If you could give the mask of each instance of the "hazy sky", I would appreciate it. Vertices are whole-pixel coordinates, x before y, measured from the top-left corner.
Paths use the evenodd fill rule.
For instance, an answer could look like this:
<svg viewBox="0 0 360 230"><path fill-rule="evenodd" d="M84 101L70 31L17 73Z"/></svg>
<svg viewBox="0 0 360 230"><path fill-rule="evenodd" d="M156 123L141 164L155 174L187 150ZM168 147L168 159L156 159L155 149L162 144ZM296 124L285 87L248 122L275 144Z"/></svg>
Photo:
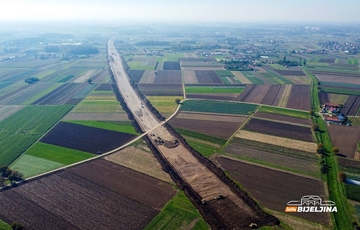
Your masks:
<svg viewBox="0 0 360 230"><path fill-rule="evenodd" d="M330 21L351 22L360 22L360 0L245 0L1 0L0 7L0 21L27 20L84 20L107 21L111 20L116 21L160 21L205 22L203 21L214 22L269 21L309 21L326 22Z"/></svg>

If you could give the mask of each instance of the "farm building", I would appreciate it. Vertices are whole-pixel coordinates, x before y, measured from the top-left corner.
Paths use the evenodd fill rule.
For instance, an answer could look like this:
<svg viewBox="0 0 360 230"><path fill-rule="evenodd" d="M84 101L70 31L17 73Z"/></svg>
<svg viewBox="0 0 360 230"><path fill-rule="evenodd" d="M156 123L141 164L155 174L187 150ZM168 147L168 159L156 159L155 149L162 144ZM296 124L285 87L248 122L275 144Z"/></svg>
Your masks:
<svg viewBox="0 0 360 230"><path fill-rule="evenodd" d="M325 113L338 113L340 109L340 106L337 104L329 103L325 103L323 106L322 111L320 112Z"/></svg>
<svg viewBox="0 0 360 230"><path fill-rule="evenodd" d="M323 119L326 121L324 122L331 123L339 124L345 120L345 117L344 116L340 114L341 115L335 116L337 115L323 115Z"/></svg>

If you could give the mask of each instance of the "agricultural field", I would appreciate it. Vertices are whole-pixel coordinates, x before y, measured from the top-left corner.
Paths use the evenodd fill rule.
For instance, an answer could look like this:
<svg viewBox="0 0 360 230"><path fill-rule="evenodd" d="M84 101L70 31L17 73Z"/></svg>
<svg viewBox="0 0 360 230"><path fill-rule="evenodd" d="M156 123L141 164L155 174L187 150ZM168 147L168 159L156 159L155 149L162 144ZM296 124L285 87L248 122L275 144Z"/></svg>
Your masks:
<svg viewBox="0 0 360 230"><path fill-rule="evenodd" d="M153 83L158 84L181 84L182 82L182 78L181 71L179 70L159 70L154 74L156 75L154 80Z"/></svg>
<svg viewBox="0 0 360 230"><path fill-rule="evenodd" d="M25 178L33 176L74 163L93 157L95 155L88 153L84 152L62 147L39 142L32 146L13 163L10 167L23 173Z"/></svg>
<svg viewBox="0 0 360 230"><path fill-rule="evenodd" d="M122 145L136 137L135 135L131 134L97 128L65 122L60 122L48 133L40 140L41 142L67 148L73 149L90 153L95 153L99 152L103 153L114 149ZM89 135L90 132L94 135Z"/></svg>
<svg viewBox="0 0 360 230"><path fill-rule="evenodd" d="M144 174L158 179L166 182L172 184L174 183L170 177L162 168L160 164L153 154L152 154L151 150L147 147L145 142L140 143L142 144L137 144L133 146L129 146L114 153L104 157L104 159L131 169Z"/></svg>
<svg viewBox="0 0 360 230"><path fill-rule="evenodd" d="M185 129L215 137L226 139L230 138L232 135L248 117L242 116L238 116L218 115L202 113L185 112L181 112L174 118L170 122L171 125L178 128Z"/></svg>
<svg viewBox="0 0 360 230"><path fill-rule="evenodd" d="M200 100L190 100L183 102L183 103L181 107L181 111L200 112L213 113L234 114L243 115L248 115L253 113L259 107L256 105L243 103L225 102L214 101Z"/></svg>
<svg viewBox="0 0 360 230"><path fill-rule="evenodd" d="M171 229L175 230L180 229L185 229L202 230L211 229L207 224L202 218L183 192L179 192L162 210L143 230L162 229L164 230Z"/></svg>
<svg viewBox="0 0 360 230"><path fill-rule="evenodd" d="M163 69L166 70L181 70L180 63L181 62L164 62L164 66Z"/></svg>
<svg viewBox="0 0 360 230"><path fill-rule="evenodd" d="M174 113L178 105L177 104L175 101L177 99L183 100L183 97L169 96L147 96L147 98L150 102L156 109L158 111L165 117L168 117Z"/></svg>
<svg viewBox="0 0 360 230"><path fill-rule="evenodd" d="M276 114L288 116L292 117L296 117L302 119L310 119L310 115L309 112L288 109L275 107L267 106L261 106L258 111L264 113Z"/></svg>
<svg viewBox="0 0 360 230"><path fill-rule="evenodd" d="M15 113L23 108L24 108L24 106L14 105L0 105L0 121L3 120L8 117Z"/></svg>
<svg viewBox="0 0 360 230"><path fill-rule="evenodd" d="M360 96L349 96L345 103L344 104L343 103L344 107L342 110L343 113L350 116L359 116L360 114Z"/></svg>
<svg viewBox="0 0 360 230"><path fill-rule="evenodd" d="M73 107L67 105L65 106L28 106L13 114L0 122L0 150L1 156L0 161L0 165L8 165L12 162L45 133Z"/></svg>
<svg viewBox="0 0 360 230"><path fill-rule="evenodd" d="M257 163L265 166L270 167L277 169L282 169L288 171L315 177L319 177L320 172L317 165L318 157L313 153L306 152L302 150L296 150L292 148L288 148L256 141L239 138L234 138L223 150L224 154L244 160Z"/></svg>
<svg viewBox="0 0 360 230"><path fill-rule="evenodd" d="M27 183L21 186L1 192L1 204L5 211L0 213L0 218L8 223L17 222L23 224L26 229L117 229L121 228L128 229L140 229L146 226L166 203L175 195L176 191L168 184L153 178L104 160L98 160L81 165ZM113 175L104 178L103 175Z"/></svg>
<svg viewBox="0 0 360 230"><path fill-rule="evenodd" d="M310 110L310 85L272 85L266 84L264 85L248 85L245 89L239 96L234 99L237 101L241 101L262 104L284 107L302 110Z"/></svg>
<svg viewBox="0 0 360 230"><path fill-rule="evenodd" d="M244 130L262 133L269 135L272 135L282 137L290 138L303 141L309 142L313 142L312 132L311 131L310 127L306 127L277 122L272 121L253 118L245 125Z"/></svg>
<svg viewBox="0 0 360 230"><path fill-rule="evenodd" d="M103 129L109 130L126 133L134 135L139 135L135 130L135 129L132 124L131 121L98 121L80 120L69 120L65 121L73 124L76 124L86 126Z"/></svg>
<svg viewBox="0 0 360 230"><path fill-rule="evenodd" d="M252 84L264 84L264 82L257 77L254 73L255 72L246 71L242 71L239 73L242 73L248 80L252 82Z"/></svg>
<svg viewBox="0 0 360 230"><path fill-rule="evenodd" d="M144 84L140 83L137 85L141 92L147 96L183 96L183 89L182 84Z"/></svg>
<svg viewBox="0 0 360 230"><path fill-rule="evenodd" d="M233 73L227 70L217 70L215 71L216 73L221 79L224 83L225 84L241 84L241 82L232 74Z"/></svg>
<svg viewBox="0 0 360 230"><path fill-rule="evenodd" d="M252 84L253 82L248 79L242 72L238 71L231 71L231 72L241 83L242 84Z"/></svg>
<svg viewBox="0 0 360 230"><path fill-rule="evenodd" d="M339 152L340 156L347 157L351 159L353 159L356 151L358 141L360 140L360 127L351 127L340 125L329 125L327 127L333 146L335 146L339 148Z"/></svg>
<svg viewBox="0 0 360 230"><path fill-rule="evenodd" d="M225 157L217 157L216 160L225 171L229 173L230 177L239 182L244 189L258 202L266 208L283 213L287 202L294 200L300 200L304 194L316 194L325 199L326 195L324 191L324 183L319 180L309 178L256 165L233 160ZM287 213L290 215L305 219L309 221L329 226L330 218L326 213Z"/></svg>
<svg viewBox="0 0 360 230"><path fill-rule="evenodd" d="M145 71L143 70L129 70L128 72L130 79L134 80L135 83L138 83L142 77Z"/></svg>
<svg viewBox="0 0 360 230"><path fill-rule="evenodd" d="M287 123L297 125L308 126L310 127L312 123L311 120L294 117L284 115L268 113L264 112L257 111L253 116L253 118L263 119L266 120L279 122L283 123Z"/></svg>
<svg viewBox="0 0 360 230"><path fill-rule="evenodd" d="M255 140L259 142L280 146L288 148L295 149L305 151L312 153L314 153L315 152L317 147L316 143L303 141L292 139L285 137L281 137L254 132L252 132L244 130L240 130L235 136L239 138L250 140Z"/></svg>
<svg viewBox="0 0 360 230"><path fill-rule="evenodd" d="M240 85L234 86L202 86L188 85L186 86L185 87L186 97L189 98L193 98L219 100L232 100L236 98L244 89L244 86Z"/></svg>
<svg viewBox="0 0 360 230"><path fill-rule="evenodd" d="M219 76L217 75L215 71L197 70L195 70L195 75L197 79L198 83L203 84L223 84L223 82Z"/></svg>

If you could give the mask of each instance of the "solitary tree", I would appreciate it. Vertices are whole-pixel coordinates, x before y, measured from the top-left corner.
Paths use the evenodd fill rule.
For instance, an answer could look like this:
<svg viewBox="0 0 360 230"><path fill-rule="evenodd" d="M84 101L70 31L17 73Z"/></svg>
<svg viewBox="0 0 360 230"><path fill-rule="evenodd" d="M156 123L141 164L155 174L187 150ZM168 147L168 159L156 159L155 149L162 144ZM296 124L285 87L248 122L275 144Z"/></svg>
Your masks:
<svg viewBox="0 0 360 230"><path fill-rule="evenodd" d="M23 174L17 171L18 170L13 170L11 174L8 176L8 181L9 179L10 183L13 181L18 181L23 180Z"/></svg>
<svg viewBox="0 0 360 230"><path fill-rule="evenodd" d="M175 101L177 104L180 104L181 100L178 98L176 98Z"/></svg>
<svg viewBox="0 0 360 230"><path fill-rule="evenodd" d="M339 171L338 177L340 181L345 183L347 178L345 173L341 171L340 173Z"/></svg>
<svg viewBox="0 0 360 230"><path fill-rule="evenodd" d="M316 115L315 114L314 110L309 110L309 114L312 116Z"/></svg>
<svg viewBox="0 0 360 230"><path fill-rule="evenodd" d="M88 79L87 82L90 84L92 84L92 79Z"/></svg>
<svg viewBox="0 0 360 230"><path fill-rule="evenodd" d="M336 154L339 152L339 148L337 147L333 147L332 150L333 153Z"/></svg>
<svg viewBox="0 0 360 230"><path fill-rule="evenodd" d="M312 127L313 131L320 131L319 125L315 124L313 124Z"/></svg>

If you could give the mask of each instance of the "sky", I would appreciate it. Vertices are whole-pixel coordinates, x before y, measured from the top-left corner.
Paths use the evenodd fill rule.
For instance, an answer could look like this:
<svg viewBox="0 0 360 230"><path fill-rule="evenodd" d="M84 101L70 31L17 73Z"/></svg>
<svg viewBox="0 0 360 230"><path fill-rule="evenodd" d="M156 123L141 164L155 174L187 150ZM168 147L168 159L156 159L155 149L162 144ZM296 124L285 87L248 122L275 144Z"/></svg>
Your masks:
<svg viewBox="0 0 360 230"><path fill-rule="evenodd" d="M360 4L360 0L251 0L147 0L12 0L8 1L2 0L0 7L0 21L32 21L36 20L47 21L79 20L82 21L124 21L129 22L134 21L157 22L259 22L263 21L270 22L276 21L281 22L360 22L360 13L359 15Z"/></svg>

